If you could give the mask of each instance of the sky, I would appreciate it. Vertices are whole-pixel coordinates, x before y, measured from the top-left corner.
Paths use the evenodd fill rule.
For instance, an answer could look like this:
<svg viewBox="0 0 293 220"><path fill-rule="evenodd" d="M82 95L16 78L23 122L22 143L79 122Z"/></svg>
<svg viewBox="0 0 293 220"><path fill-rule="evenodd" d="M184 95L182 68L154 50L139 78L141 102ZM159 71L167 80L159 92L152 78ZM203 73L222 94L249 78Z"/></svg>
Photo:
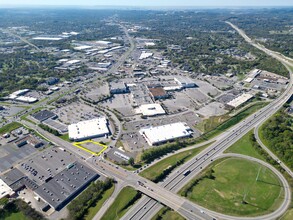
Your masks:
<svg viewBox="0 0 293 220"><path fill-rule="evenodd" d="M0 0L0 5L13 5L17 6L24 5L82 5L86 6L90 5L101 6L293 6L293 0Z"/></svg>

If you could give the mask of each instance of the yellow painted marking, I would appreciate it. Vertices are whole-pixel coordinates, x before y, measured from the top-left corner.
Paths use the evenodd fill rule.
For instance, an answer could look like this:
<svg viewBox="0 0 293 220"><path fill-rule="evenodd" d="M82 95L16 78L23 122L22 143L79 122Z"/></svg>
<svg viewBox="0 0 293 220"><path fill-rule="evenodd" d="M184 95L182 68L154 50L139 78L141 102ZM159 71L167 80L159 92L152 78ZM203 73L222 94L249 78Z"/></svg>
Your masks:
<svg viewBox="0 0 293 220"><path fill-rule="evenodd" d="M98 156L102 154L108 147L105 145L98 142L92 141L93 140L89 140L85 141L79 142L74 142L73 144L74 146L83 150L94 155ZM87 144L85 143L92 143L96 145L102 146L104 148L99 152L97 153L90 150L82 146L83 144Z"/></svg>

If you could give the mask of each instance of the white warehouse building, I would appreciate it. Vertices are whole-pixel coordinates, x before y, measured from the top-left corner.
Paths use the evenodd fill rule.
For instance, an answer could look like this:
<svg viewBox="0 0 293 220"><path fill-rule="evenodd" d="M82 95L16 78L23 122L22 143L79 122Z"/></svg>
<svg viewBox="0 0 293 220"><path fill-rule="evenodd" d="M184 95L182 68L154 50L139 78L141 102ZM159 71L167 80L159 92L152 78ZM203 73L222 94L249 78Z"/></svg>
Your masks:
<svg viewBox="0 0 293 220"><path fill-rule="evenodd" d="M95 119L84 121L79 122L75 124L72 124L68 126L69 138L70 140L79 141L95 138L102 137L110 134L109 126L108 121L105 117L101 117Z"/></svg>
<svg viewBox="0 0 293 220"><path fill-rule="evenodd" d="M139 132L146 140L149 145L151 146L160 144L180 138L190 137L193 133L192 129L185 123L181 122L176 122L178 123L174 123L160 126L156 127L150 127L141 129Z"/></svg>
<svg viewBox="0 0 293 220"><path fill-rule="evenodd" d="M186 88L192 88L196 87L196 83L190 78L182 76L176 76L175 78L174 76L174 81L178 83L181 87Z"/></svg>

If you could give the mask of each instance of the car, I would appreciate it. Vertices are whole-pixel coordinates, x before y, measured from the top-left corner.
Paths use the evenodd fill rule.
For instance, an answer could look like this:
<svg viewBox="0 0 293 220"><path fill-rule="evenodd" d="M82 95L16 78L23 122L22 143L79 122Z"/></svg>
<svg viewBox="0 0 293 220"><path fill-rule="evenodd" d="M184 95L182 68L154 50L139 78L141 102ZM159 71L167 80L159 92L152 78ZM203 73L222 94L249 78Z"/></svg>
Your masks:
<svg viewBox="0 0 293 220"><path fill-rule="evenodd" d="M203 214L206 213L202 210L199 211Z"/></svg>

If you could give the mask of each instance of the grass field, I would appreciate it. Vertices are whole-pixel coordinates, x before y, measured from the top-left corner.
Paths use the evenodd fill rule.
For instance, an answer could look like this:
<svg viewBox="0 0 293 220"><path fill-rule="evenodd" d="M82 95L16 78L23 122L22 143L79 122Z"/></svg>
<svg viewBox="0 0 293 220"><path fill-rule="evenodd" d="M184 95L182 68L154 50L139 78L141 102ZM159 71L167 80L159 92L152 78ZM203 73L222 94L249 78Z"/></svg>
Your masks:
<svg viewBox="0 0 293 220"><path fill-rule="evenodd" d="M209 144L201 147L179 153L162 160L161 161L146 169L139 174L140 175L148 179L153 181L156 177L160 175L164 170L171 166L175 165L178 161L183 160L186 162L189 160L209 145Z"/></svg>
<svg viewBox="0 0 293 220"><path fill-rule="evenodd" d="M233 126L241 121L250 115L262 108L268 104L267 102L259 102L248 107L242 111L241 111L237 114L231 117L227 114L226 115L210 117L210 118L205 120L197 125L196 128L197 128L203 132L204 132L205 139L208 139L213 137Z"/></svg>
<svg viewBox="0 0 293 220"><path fill-rule="evenodd" d="M161 209L151 220L184 220L184 219L181 215L174 211L169 209L170 208L165 207Z"/></svg>
<svg viewBox="0 0 293 220"><path fill-rule="evenodd" d="M280 220L292 220L293 218L293 208L289 209L285 214L285 215L280 218Z"/></svg>
<svg viewBox="0 0 293 220"><path fill-rule="evenodd" d="M0 129L0 134L2 134L10 132L13 130L14 130L22 126L20 123L16 122L12 122L12 123L6 125L1 128Z"/></svg>
<svg viewBox="0 0 293 220"><path fill-rule="evenodd" d="M222 160L214 162L211 167L214 171L213 175L214 179L203 178L196 185L191 187L191 183L187 184L180 192L180 193L189 188L187 195L188 199L209 209L226 214L238 216L254 216L261 215L272 212L279 206L282 201L283 195L283 190L277 177L273 172L257 163L242 159L234 158L227 158ZM258 182L255 180L259 172ZM244 200L247 203L243 203Z"/></svg>
<svg viewBox="0 0 293 220"><path fill-rule="evenodd" d="M112 187L107 190L103 193L102 197L95 205L95 206L89 208L88 212L84 219L85 220L92 220L93 218L96 214L101 208L102 206L105 202L112 194L115 188L113 185Z"/></svg>
<svg viewBox="0 0 293 220"><path fill-rule="evenodd" d="M114 202L109 208L101 219L102 220L110 220L108 219L115 220L119 220L130 208L135 202L138 195L138 192L132 188L130 187L124 187L120 192Z"/></svg>
<svg viewBox="0 0 293 220"><path fill-rule="evenodd" d="M11 213L9 216L5 217L5 220L30 220L27 218L26 217L22 212L17 212L15 213Z"/></svg>
<svg viewBox="0 0 293 220"><path fill-rule="evenodd" d="M249 137L250 137L251 134L253 134L253 130L251 130L239 140L226 150L225 153L236 153L246 155L260 159L265 161L265 158L257 152L257 150L253 147L252 142Z"/></svg>

